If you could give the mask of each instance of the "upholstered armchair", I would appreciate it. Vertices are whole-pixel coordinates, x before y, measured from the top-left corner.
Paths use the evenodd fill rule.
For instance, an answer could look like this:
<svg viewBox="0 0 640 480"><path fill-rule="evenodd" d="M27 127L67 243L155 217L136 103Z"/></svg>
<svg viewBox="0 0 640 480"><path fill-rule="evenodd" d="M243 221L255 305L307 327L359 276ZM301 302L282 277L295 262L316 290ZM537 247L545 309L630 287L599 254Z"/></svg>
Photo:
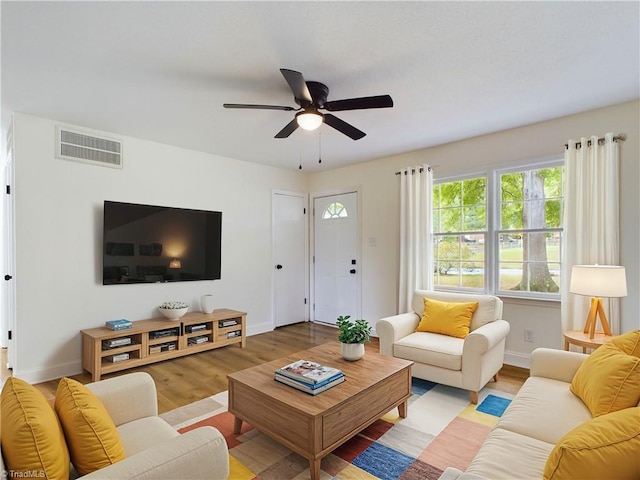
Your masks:
<svg viewBox="0 0 640 480"><path fill-rule="evenodd" d="M492 378L497 381L499 371L503 365L506 336L510 329L509 323L502 319L502 302L498 297L492 296L417 290L413 296L411 312L381 319L376 324L376 331L379 336L381 354L413 361L412 375L417 378L468 390L473 404L478 403L478 393ZM468 336L462 338L425 331L416 332L424 311L424 298L445 302L465 303L470 302L479 302L470 321Z"/></svg>

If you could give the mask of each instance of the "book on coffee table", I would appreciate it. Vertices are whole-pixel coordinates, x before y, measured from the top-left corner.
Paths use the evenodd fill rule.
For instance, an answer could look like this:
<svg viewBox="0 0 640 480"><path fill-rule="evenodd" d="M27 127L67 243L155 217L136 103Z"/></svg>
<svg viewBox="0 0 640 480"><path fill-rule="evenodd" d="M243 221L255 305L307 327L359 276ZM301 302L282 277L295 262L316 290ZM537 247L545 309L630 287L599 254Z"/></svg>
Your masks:
<svg viewBox="0 0 640 480"><path fill-rule="evenodd" d="M277 372L274 379L279 382L311 395L316 395L333 387L345 381L345 377L344 374L329 381L327 381L311 386L308 384L280 375Z"/></svg>
<svg viewBox="0 0 640 480"><path fill-rule="evenodd" d="M325 366L318 363L305 360L299 360L276 370L276 373L289 378L310 384L314 384L339 377L344 375L342 371L336 368Z"/></svg>

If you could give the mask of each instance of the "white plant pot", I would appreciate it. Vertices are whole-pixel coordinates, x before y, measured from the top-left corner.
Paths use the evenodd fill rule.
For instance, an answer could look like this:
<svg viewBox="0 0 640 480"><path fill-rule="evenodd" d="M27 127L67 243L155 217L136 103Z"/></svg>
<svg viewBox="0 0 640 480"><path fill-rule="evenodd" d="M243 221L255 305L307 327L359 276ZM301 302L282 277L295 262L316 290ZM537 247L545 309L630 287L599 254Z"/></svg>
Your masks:
<svg viewBox="0 0 640 480"><path fill-rule="evenodd" d="M207 314L211 314L214 310L214 298L212 294L201 295L201 308L203 313Z"/></svg>
<svg viewBox="0 0 640 480"><path fill-rule="evenodd" d="M347 343L341 343L341 349L342 357L346 360L351 361L355 361L360 359L364 356L365 352L365 348L364 344L360 343L349 344Z"/></svg>

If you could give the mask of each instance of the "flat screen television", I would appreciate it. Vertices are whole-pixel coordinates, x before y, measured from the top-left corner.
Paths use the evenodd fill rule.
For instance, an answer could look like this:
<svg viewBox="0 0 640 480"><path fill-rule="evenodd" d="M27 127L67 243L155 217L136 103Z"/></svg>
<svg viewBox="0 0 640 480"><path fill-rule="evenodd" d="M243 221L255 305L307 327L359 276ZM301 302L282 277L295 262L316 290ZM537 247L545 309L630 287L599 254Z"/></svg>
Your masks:
<svg viewBox="0 0 640 480"><path fill-rule="evenodd" d="M108 201L104 201L103 240L103 285L121 284L154 283L221 279L221 240L222 212L156 206Z"/></svg>

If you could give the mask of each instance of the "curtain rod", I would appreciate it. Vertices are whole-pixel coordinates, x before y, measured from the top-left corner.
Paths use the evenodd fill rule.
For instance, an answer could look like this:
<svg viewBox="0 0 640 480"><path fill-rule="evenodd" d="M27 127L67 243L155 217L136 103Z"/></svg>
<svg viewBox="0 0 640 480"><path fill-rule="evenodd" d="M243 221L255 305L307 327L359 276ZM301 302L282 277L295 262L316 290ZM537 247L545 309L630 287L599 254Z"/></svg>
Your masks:
<svg viewBox="0 0 640 480"><path fill-rule="evenodd" d="M613 137L613 141L625 141L627 137L627 136L624 132ZM605 138L598 138L598 144L600 145L604 144ZM575 143L575 148L581 148L582 145L580 141ZM588 139L587 146L591 146L592 142ZM565 143L565 148L568 149L570 145L566 144Z"/></svg>
<svg viewBox="0 0 640 480"><path fill-rule="evenodd" d="M424 171L424 168L420 166L418 170L420 174L421 173ZM412 167L411 171L412 175L416 173L416 169ZM396 175L400 175L404 172L400 171L396 171L395 174ZM433 168L429 166L427 171L431 171L432 169ZM408 172L405 172L405 176L407 173Z"/></svg>

